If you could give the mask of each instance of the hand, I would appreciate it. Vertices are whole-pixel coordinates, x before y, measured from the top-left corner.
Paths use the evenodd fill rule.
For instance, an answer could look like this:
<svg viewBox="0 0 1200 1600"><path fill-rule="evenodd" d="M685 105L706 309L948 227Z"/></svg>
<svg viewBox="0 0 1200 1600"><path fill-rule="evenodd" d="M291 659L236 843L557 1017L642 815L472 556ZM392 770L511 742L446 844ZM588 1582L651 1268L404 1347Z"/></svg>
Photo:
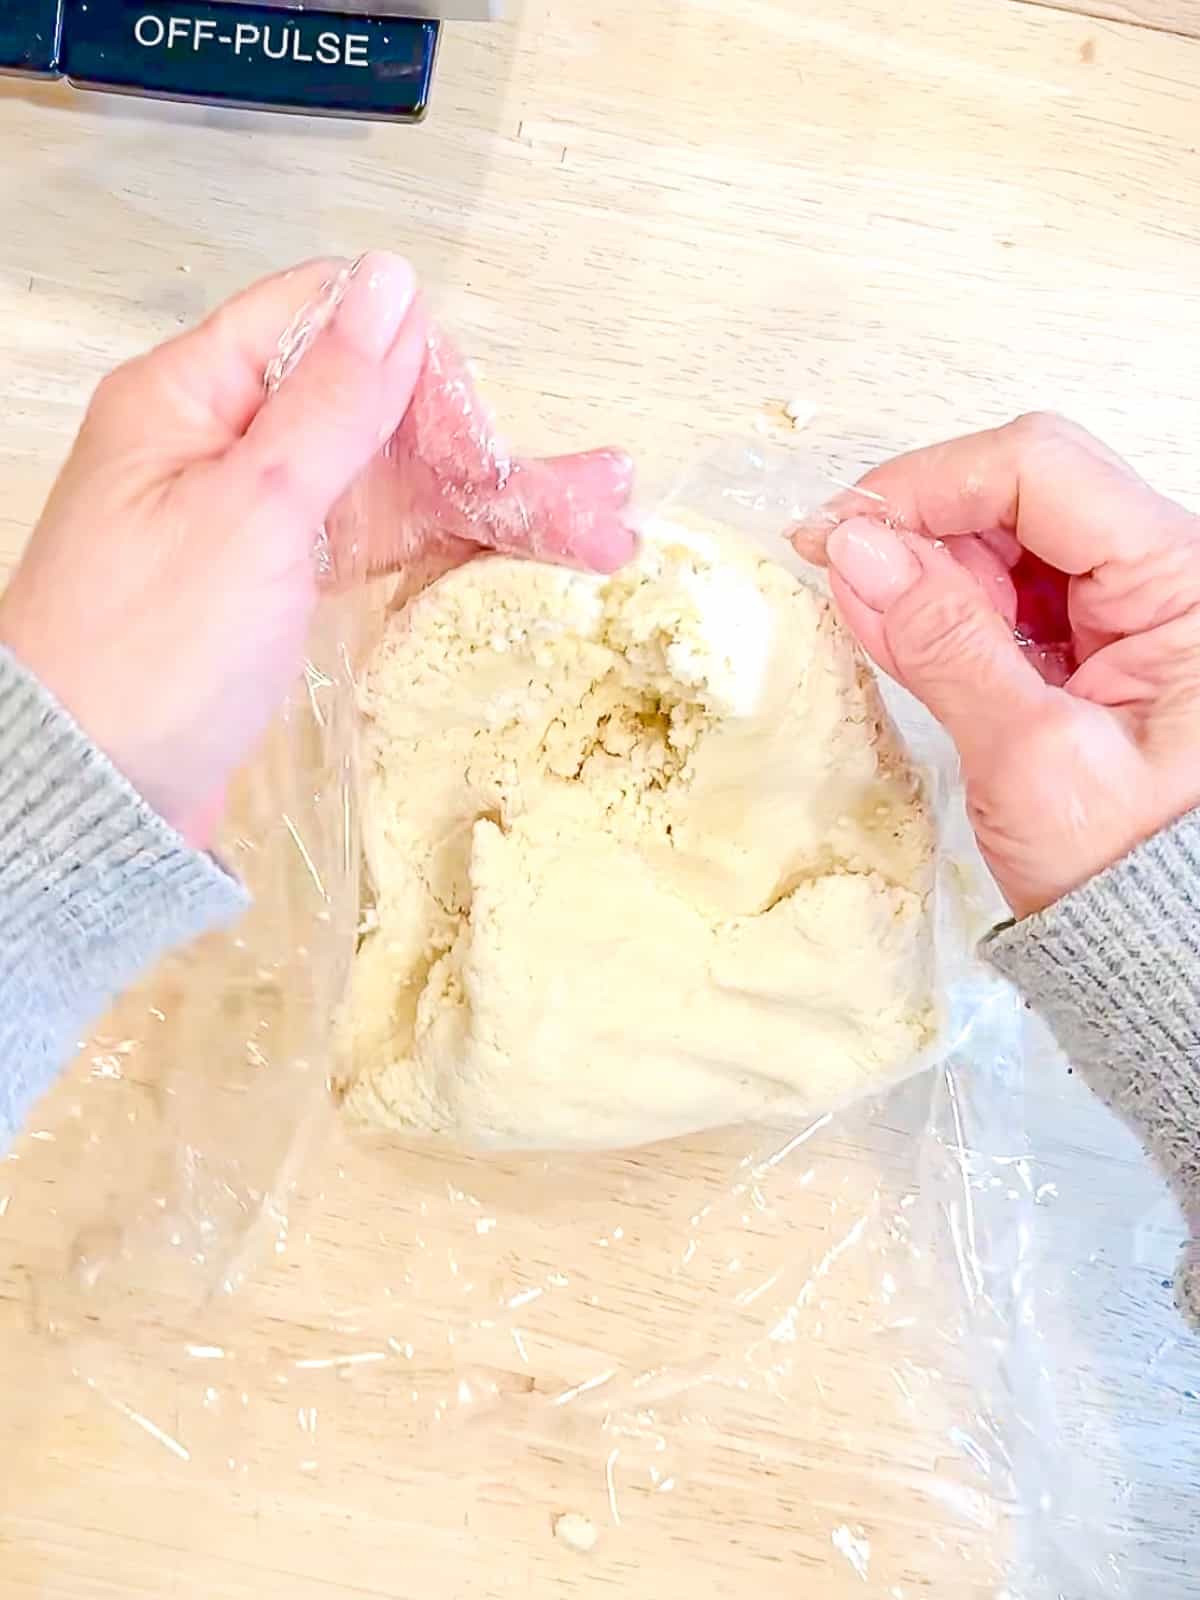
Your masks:
<svg viewBox="0 0 1200 1600"><path fill-rule="evenodd" d="M628 461L609 452L522 468L537 490L514 515L497 519L491 507L512 494L513 467L497 451L464 372L450 388L440 380L447 347L430 328L409 267L395 257L372 255L353 268L321 261L258 284L195 329L119 369L102 383L13 581L0 603L0 641L33 671L154 808L195 843L207 843L219 817L228 780L258 741L300 667L319 582L314 554L315 532L327 521L338 569L357 574L364 564L340 543L351 536L369 540L368 565L376 571L423 555L425 545L438 544L442 565L487 544L610 568L620 565L634 547L620 516L632 486ZM412 481L399 514L345 531L329 513L412 411L420 426L402 431L394 451ZM306 354L267 403L263 376L303 309L319 301L324 285L327 319Z"/></svg>
<svg viewBox="0 0 1200 1600"><path fill-rule="evenodd" d="M828 563L834 597L850 628L881 667L924 702L952 735L961 759L969 812L982 852L1016 915L1023 917L1054 902L1200 802L1200 519L1151 490L1128 466L1083 430L1056 418L1031 415L1003 427L905 455L874 471L793 535L799 553Z"/></svg>
<svg viewBox="0 0 1200 1600"><path fill-rule="evenodd" d="M476 395L466 363L442 333L430 328L425 367L404 420L334 512L328 525L338 558L349 578L403 567L406 581L420 583L476 553L480 546L609 572L622 564L633 554L633 538L622 516L632 488L632 465L624 455L604 449L550 460L515 460L497 433L490 413Z"/></svg>

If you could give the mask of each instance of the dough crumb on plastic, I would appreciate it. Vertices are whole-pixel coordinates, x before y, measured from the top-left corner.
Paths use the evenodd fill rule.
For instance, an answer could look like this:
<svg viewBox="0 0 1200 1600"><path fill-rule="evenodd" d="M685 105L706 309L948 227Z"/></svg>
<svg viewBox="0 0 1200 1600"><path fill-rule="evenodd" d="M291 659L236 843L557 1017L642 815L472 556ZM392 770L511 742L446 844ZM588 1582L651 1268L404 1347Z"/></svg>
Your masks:
<svg viewBox="0 0 1200 1600"><path fill-rule="evenodd" d="M555 1518L553 1526L554 1535L558 1542L568 1548L579 1553L590 1553L596 1546L599 1535L595 1524L585 1516L579 1513L563 1513Z"/></svg>

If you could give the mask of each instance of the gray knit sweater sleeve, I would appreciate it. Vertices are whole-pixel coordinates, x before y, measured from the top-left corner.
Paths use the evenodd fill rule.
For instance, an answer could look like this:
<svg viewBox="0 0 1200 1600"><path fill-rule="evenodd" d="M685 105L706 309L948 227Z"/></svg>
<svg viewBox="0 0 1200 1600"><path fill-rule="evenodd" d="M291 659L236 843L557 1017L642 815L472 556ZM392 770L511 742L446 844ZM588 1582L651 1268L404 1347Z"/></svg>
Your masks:
<svg viewBox="0 0 1200 1600"><path fill-rule="evenodd" d="M245 892L212 858L189 848L144 802L35 679L0 648L0 1152L24 1124L33 1105L77 1046L79 1036L109 1000L165 951L235 916L245 904Z"/></svg>
<svg viewBox="0 0 1200 1600"><path fill-rule="evenodd" d="M1184 1313L1200 1327L1200 811L1194 811L1048 910L997 932L985 945L985 954L1048 1022L1060 1045L1093 1090L1131 1127L1162 1171L1182 1209L1191 1239L1177 1273L1177 1298Z"/></svg>

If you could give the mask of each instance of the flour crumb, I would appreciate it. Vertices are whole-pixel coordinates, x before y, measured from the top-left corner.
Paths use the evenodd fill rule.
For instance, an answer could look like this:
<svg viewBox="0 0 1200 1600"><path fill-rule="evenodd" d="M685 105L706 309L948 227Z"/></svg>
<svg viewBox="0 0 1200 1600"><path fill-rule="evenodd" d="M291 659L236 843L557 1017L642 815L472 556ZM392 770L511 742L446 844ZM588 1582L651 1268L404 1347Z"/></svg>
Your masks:
<svg viewBox="0 0 1200 1600"><path fill-rule="evenodd" d="M784 415L793 430L799 431L811 423L816 414L816 407L808 400L801 396L795 396L786 402L783 408Z"/></svg>
<svg viewBox="0 0 1200 1600"><path fill-rule="evenodd" d="M571 1512L562 1514L555 1518L553 1526L554 1535L558 1542L567 1548L578 1553L587 1554L594 1550L598 1541L598 1530L592 1521L580 1513Z"/></svg>
<svg viewBox="0 0 1200 1600"><path fill-rule="evenodd" d="M860 1579L867 1580L869 1573L871 1554L871 1546L863 1528L858 1526L856 1534L844 1524L834 1529L831 1535L831 1542L836 1550L843 1555Z"/></svg>

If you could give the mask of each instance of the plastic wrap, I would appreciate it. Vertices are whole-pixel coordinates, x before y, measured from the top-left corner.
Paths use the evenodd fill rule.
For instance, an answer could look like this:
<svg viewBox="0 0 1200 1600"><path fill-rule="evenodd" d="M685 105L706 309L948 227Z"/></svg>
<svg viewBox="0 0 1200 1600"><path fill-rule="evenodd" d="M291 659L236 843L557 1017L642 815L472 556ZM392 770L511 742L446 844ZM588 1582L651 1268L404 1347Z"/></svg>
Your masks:
<svg viewBox="0 0 1200 1600"><path fill-rule="evenodd" d="M1137 1594L1137 1532L1114 1414L1089 1385L1086 1249L1054 1223L1058 1176L1035 1114L1059 1071L1052 1049L1011 993L969 956L995 909L971 848L949 750L917 708L893 695L893 711L936 793L941 832L937 926L948 1023L938 1058L888 1096L800 1125L762 1124L607 1156L482 1155L359 1135L340 1121L329 1091L331 1027L357 937L361 893L355 783L355 675L379 614L380 597L343 581L323 603L303 680L238 796L223 850L254 891L254 909L237 928L173 959L102 1024L60 1106L19 1155L22 1182L72 1172L39 1256L24 1263L34 1321L84 1385L184 1473L220 1468L274 1489L310 1478L384 1519L400 1485L427 1509L404 1537L411 1592L490 1595L509 1582L556 1594L581 1559L626 1586L662 1564L706 1594L789 1593L1038 1597ZM693 475L675 496L789 559L781 531L826 497L831 486L796 457L734 448ZM407 456L394 440L331 523L322 559L345 580L366 570L372 528L398 506ZM283 379L321 316L293 330L275 377ZM1159 1340L1157 1368L1184 1361L1173 1341ZM487 442L484 453L507 484L511 464ZM382 1424L364 1455L363 1413ZM435 540L433 566L462 552ZM1153 1253L1169 1260L1169 1227Z"/></svg>

